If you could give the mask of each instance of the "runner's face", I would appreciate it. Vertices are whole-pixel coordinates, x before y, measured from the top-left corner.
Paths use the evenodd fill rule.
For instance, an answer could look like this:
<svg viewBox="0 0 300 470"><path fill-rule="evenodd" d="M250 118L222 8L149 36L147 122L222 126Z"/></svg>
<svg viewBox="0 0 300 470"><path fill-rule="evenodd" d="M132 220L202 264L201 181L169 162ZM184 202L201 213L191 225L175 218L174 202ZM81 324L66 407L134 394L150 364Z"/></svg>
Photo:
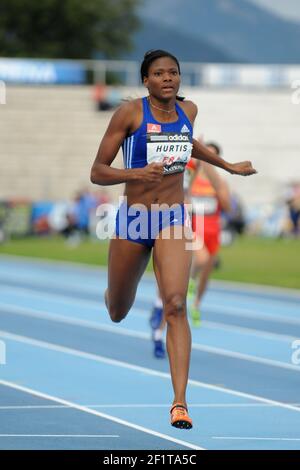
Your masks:
<svg viewBox="0 0 300 470"><path fill-rule="evenodd" d="M144 77L144 85L148 88L149 94L159 99L164 100L169 100L176 97L179 89L180 83L180 77L177 65L175 61L169 57L163 57L153 61L148 70L148 77Z"/></svg>

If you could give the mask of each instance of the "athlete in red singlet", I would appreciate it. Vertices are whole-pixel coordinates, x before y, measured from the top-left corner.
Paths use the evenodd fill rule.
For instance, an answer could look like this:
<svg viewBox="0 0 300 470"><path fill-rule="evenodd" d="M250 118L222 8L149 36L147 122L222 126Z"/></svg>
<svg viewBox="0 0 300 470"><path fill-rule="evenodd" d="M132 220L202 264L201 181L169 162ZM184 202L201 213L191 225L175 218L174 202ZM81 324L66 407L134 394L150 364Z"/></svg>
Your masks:
<svg viewBox="0 0 300 470"><path fill-rule="evenodd" d="M217 172L211 165L204 162L199 165L197 161L191 160L187 168L194 173L190 186L189 197L193 207L192 222L192 226L195 236L203 247L194 252L190 283L189 288L189 297L192 302L190 312L194 326L200 326L200 303L207 286L210 274L213 268L220 245L221 223L221 210L230 211L230 195L228 187L225 181L219 176ZM209 149L219 155L221 150L218 145L212 143L207 145Z"/></svg>

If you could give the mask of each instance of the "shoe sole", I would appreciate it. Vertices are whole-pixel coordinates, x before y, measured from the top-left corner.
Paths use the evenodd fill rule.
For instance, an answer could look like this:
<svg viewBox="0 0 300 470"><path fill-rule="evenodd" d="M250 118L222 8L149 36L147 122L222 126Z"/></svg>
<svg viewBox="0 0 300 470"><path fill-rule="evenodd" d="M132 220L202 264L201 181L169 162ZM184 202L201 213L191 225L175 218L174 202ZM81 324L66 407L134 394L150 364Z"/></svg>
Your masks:
<svg viewBox="0 0 300 470"><path fill-rule="evenodd" d="M181 429L190 429L194 426L191 425L193 424L189 422L184 420L179 420L170 424L174 427Z"/></svg>

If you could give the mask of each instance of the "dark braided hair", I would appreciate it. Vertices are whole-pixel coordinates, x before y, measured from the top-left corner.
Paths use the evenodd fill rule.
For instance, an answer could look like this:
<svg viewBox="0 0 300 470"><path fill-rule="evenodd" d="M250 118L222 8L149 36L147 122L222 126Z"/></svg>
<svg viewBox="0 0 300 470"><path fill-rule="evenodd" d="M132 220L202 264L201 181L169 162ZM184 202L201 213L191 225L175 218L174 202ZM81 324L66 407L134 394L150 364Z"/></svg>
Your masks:
<svg viewBox="0 0 300 470"><path fill-rule="evenodd" d="M142 83L144 78L144 77L148 77L148 74L149 68L154 61L160 58L167 57L171 58L176 64L178 68L179 75L181 75L180 65L178 59L172 54L164 50L159 50L161 49L154 50L154 49L146 52L144 56L144 59L141 65L140 72ZM180 96L176 96L177 101L178 100L182 101L186 98Z"/></svg>

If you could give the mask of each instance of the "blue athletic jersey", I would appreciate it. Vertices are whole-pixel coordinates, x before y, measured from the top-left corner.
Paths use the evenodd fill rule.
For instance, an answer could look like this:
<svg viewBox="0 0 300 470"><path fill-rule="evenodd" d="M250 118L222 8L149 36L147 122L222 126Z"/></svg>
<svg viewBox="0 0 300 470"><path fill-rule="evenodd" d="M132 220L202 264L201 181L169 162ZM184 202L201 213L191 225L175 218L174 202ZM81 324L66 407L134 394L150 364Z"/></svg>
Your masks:
<svg viewBox="0 0 300 470"><path fill-rule="evenodd" d="M183 172L191 156L192 146L193 128L187 116L177 102L175 104L178 117L177 121L169 123L159 122L153 117L147 97L142 98L143 106L143 120L139 128L125 139L122 145L124 164L125 168L141 168L153 162L160 162L164 163L164 174L171 174Z"/></svg>

